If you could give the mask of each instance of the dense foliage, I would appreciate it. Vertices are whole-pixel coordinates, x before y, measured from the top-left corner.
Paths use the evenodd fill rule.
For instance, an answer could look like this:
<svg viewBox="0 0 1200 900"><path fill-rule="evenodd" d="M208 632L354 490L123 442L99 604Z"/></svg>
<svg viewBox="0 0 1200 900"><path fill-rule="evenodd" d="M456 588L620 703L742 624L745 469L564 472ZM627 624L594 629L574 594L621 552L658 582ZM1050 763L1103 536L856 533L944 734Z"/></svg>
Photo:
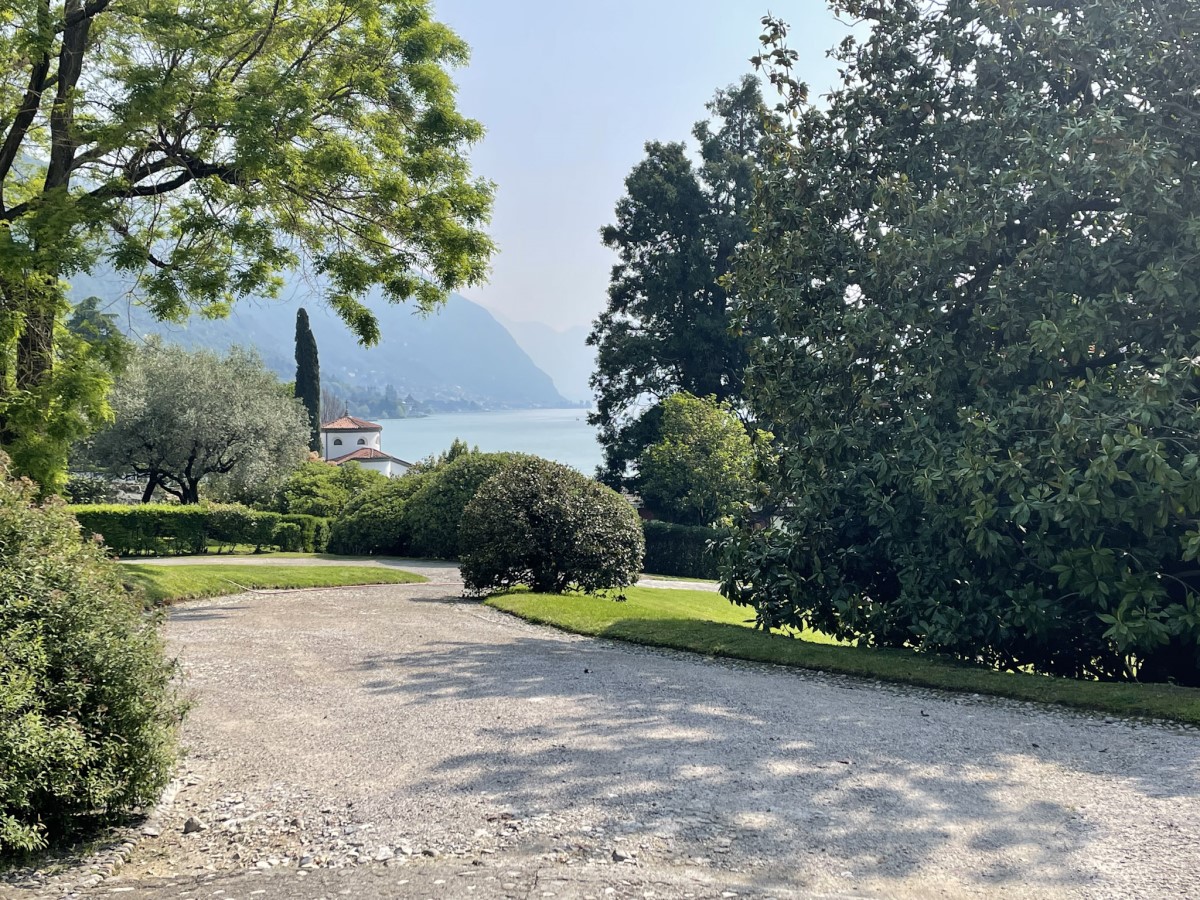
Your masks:
<svg viewBox="0 0 1200 900"><path fill-rule="evenodd" d="M351 500L368 491L383 487L387 482L387 476L353 462L335 466L323 461L313 461L304 463L287 477L270 505L279 512L334 518L342 514Z"/></svg>
<svg viewBox="0 0 1200 900"><path fill-rule="evenodd" d="M408 475L388 480L385 484L367 491L350 500L342 514L332 523L328 548L331 553L353 555L404 555L410 553L411 537L406 512L408 501L433 477L426 473Z"/></svg>
<svg viewBox="0 0 1200 900"><path fill-rule="evenodd" d="M246 0L235 5L211 2L114 3L107 0L20 0L6 4L0 24L0 254L0 441L50 488L61 480L66 445L103 420L106 370L94 344L62 329L69 311L61 279L106 268L137 277L138 292L159 318L179 320L195 309L221 316L239 298L276 293L281 270L301 265L313 274L312 285L366 343L378 339L377 321L361 299L375 285L393 302L411 298L430 309L452 289L477 282L485 272L492 245L484 230L493 191L470 175L466 152L483 130L458 112L449 69L466 61L467 46L431 16L427 0Z"/></svg>
<svg viewBox="0 0 1200 900"><path fill-rule="evenodd" d="M592 380L598 406L589 420L598 427L606 458L600 477L614 487L630 486L628 466L658 437L659 401L679 390L724 400L741 396L748 330L731 331L732 296L723 280L735 249L750 236L748 210L753 193L753 168L770 114L763 105L758 79L749 76L717 94L708 107L715 121L698 122L693 131L700 153L700 166L694 165L683 143L647 143L646 156L626 178L626 194L616 206L616 222L602 230L603 242L620 256L611 276L608 306L595 323L587 342L597 347L597 370Z"/></svg>
<svg viewBox="0 0 1200 900"><path fill-rule="evenodd" d="M459 526L463 511L483 483L524 457L514 453L481 453L477 451L457 454L451 461L434 467L422 487L411 496L405 511L406 528L409 538L409 552L418 557L457 558L463 550L459 538Z"/></svg>
<svg viewBox="0 0 1200 900"><path fill-rule="evenodd" d="M309 431L307 415L303 407L253 353L234 348L223 358L209 351L188 351L179 347L152 343L139 352L115 384L110 398L115 418L111 426L96 436L87 454L91 462L117 475L145 478L144 502L149 501L157 488L187 504L199 502L201 482L219 476L226 491L243 495L269 492L270 486L298 467L307 455Z"/></svg>
<svg viewBox="0 0 1200 900"><path fill-rule="evenodd" d="M175 729L182 711L170 687L172 672L154 622L142 616L140 601L124 592L115 565L104 559L97 545L80 540L78 527L68 511L55 500L43 507L33 505L32 485L7 480L8 461L0 456L0 663L0 855L40 849L50 842L70 837L91 815L116 813L153 802L168 780L175 744Z"/></svg>
<svg viewBox="0 0 1200 900"><path fill-rule="evenodd" d="M783 91L789 124L765 154L755 233L736 273L746 319L765 321L767 338L755 344L747 385L754 413L780 440L772 497L778 526L741 535L724 587L730 597L754 606L763 626L801 625L875 645L909 645L998 665L1074 675L1200 681L1200 604L1197 600L1200 498L1200 226L1200 104L1200 6L1187 0L1017 4L959 0L931 7L909 0L865 4L852 0L844 8L875 21L864 41L847 40L838 53L845 79L823 110L807 104L779 23L767 19L765 63Z"/></svg>
<svg viewBox="0 0 1200 900"><path fill-rule="evenodd" d="M261 550L271 548L289 551L322 552L328 541L328 520L315 516L266 512L237 505L199 504L190 505L158 504L126 505L76 505L70 508L85 533L99 536L111 551L119 555L187 555L246 546Z"/></svg>
<svg viewBox="0 0 1200 900"><path fill-rule="evenodd" d="M462 514L460 535L461 569L466 587L478 591L503 589L522 584L538 592L561 593L572 588L590 592L633 585L641 569L644 545L640 522L632 506L619 494L564 465L535 458L519 460L482 484Z"/></svg>
<svg viewBox="0 0 1200 900"><path fill-rule="evenodd" d="M309 439L309 450L319 454L322 450L320 433L321 417L320 413L321 395L319 356L315 337L312 332L307 312L302 306L297 312L296 322L295 343L296 376L294 386L294 396L302 402L307 414L310 428Z"/></svg>
<svg viewBox="0 0 1200 900"><path fill-rule="evenodd" d="M660 521L645 521L643 525L645 545L644 571L654 574L704 579L717 579L720 573L720 544L730 536L729 528L722 529L674 524Z"/></svg>
<svg viewBox="0 0 1200 900"><path fill-rule="evenodd" d="M755 452L745 427L727 403L718 403L713 397L699 398L684 391L663 399L658 439L644 450L638 458L636 488L645 503L658 517L682 524L707 526L732 515L755 494Z"/></svg>

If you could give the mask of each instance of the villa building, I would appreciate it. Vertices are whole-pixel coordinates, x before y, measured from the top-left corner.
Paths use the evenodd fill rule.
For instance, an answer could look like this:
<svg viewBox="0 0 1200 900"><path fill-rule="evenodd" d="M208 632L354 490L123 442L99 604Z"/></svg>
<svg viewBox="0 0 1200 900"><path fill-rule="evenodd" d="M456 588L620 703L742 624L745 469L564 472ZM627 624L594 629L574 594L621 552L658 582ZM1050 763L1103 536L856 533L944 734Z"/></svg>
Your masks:
<svg viewBox="0 0 1200 900"><path fill-rule="evenodd" d="M353 461L365 468L380 472L389 477L398 477L406 473L412 464L383 452L381 448L382 425L352 416L345 416L324 424L320 428L323 459L332 464L337 465Z"/></svg>

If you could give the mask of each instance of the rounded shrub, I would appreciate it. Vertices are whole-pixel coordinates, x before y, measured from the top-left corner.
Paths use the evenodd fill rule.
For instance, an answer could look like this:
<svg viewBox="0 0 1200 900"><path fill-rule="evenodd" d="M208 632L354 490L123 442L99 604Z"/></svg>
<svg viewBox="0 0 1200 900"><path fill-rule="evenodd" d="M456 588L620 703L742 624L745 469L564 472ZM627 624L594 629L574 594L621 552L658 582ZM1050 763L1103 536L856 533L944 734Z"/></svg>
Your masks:
<svg viewBox="0 0 1200 900"><path fill-rule="evenodd" d="M642 529L636 512L619 494L564 465L535 458L527 458L514 463L482 484L464 511L460 527L461 567L466 587L478 591L508 588L522 583L539 592L558 593L574 588L588 592L633 585L640 573L644 549Z"/></svg>
<svg viewBox="0 0 1200 900"><path fill-rule="evenodd" d="M460 555L459 530L462 513L481 485L519 460L532 458L523 454L509 453L483 453L473 452L459 456L449 463L430 472L428 481L412 496L407 505L405 515L411 543L410 552L420 557L454 558Z"/></svg>
<svg viewBox="0 0 1200 900"><path fill-rule="evenodd" d="M8 478L8 460L0 454L0 856L33 851L75 835L88 823L155 801L169 778L181 709L172 686L173 665L167 661L155 621L143 615L140 603L123 589L116 564L104 558L99 542L81 540L79 524L58 500L35 506L35 486Z"/></svg>
<svg viewBox="0 0 1200 900"><path fill-rule="evenodd" d="M431 474L416 474L390 480L382 486L369 490L350 501L343 512L331 525L328 543L329 552L337 554L368 555L403 555L410 552L410 534L405 517L406 506L411 497L426 484Z"/></svg>

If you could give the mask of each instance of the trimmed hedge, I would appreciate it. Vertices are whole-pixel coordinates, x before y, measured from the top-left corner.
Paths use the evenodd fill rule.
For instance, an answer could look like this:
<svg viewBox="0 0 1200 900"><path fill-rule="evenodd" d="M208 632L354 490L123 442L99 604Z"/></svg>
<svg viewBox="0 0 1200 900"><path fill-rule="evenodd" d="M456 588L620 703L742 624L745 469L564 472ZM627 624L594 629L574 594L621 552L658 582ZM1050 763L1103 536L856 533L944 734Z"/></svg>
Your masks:
<svg viewBox="0 0 1200 900"><path fill-rule="evenodd" d="M327 520L311 516L263 512L236 505L196 505L145 504L141 505L87 505L70 507L84 532L99 535L113 552L120 555L185 555L205 553L210 546L229 549L236 545L251 545L260 551L267 548L311 552L323 552L328 541L329 529Z"/></svg>
<svg viewBox="0 0 1200 900"><path fill-rule="evenodd" d="M709 549L709 542L722 540L729 533L725 530L705 527L680 525L658 521L645 521L643 525L645 544L644 570L648 573L681 577L712 579L718 578L718 553Z"/></svg>

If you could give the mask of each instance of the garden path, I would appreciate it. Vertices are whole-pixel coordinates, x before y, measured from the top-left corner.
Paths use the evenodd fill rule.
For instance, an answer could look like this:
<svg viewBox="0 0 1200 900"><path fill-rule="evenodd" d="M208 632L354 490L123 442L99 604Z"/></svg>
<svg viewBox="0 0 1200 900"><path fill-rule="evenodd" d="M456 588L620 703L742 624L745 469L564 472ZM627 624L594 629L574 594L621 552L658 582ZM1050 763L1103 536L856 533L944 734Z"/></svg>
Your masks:
<svg viewBox="0 0 1200 900"><path fill-rule="evenodd" d="M143 840L124 869L97 888L94 895L235 900L334 897L597 897L1149 897L1200 896L1200 738L1195 731L1121 721L1016 703L930 692L624 645L540 628L466 600L442 583L250 594L182 604L170 610L168 633L195 703L185 729L184 787L161 822L162 835ZM184 835L189 816L206 828Z"/></svg>

